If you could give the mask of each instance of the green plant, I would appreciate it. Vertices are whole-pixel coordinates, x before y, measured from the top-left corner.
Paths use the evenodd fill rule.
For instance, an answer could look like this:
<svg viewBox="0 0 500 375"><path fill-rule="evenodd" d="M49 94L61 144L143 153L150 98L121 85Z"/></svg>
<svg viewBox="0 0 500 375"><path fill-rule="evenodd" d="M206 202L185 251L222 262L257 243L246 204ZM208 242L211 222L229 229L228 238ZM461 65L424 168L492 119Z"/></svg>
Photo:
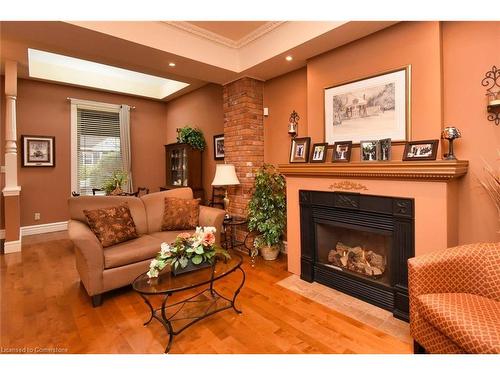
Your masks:
<svg viewBox="0 0 500 375"><path fill-rule="evenodd" d="M285 178L272 165L266 164L258 169L255 175L254 189L252 197L248 205L248 217L249 221L248 226L250 230L257 230L260 234L256 242L258 246L266 245L271 246L279 244L286 225L286 188Z"/></svg>
<svg viewBox="0 0 500 375"><path fill-rule="evenodd" d="M189 126L184 126L186 127L181 128L179 132L178 137L179 142L189 144L193 148L202 151L206 148L206 142L204 138L203 134L201 130L197 128L193 128Z"/></svg>
<svg viewBox="0 0 500 375"><path fill-rule="evenodd" d="M102 188L108 195L112 193L115 189L120 188L120 190L123 186L128 180L128 174L126 171L120 170L115 170L112 174L112 176L106 180L105 181L102 187Z"/></svg>

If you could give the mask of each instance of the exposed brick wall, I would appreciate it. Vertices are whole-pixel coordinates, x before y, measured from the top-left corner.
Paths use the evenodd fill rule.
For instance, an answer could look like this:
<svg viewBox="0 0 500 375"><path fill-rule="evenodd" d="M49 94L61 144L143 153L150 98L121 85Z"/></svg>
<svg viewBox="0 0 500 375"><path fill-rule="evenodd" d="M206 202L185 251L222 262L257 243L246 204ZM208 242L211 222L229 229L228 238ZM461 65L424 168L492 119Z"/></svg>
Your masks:
<svg viewBox="0 0 500 375"><path fill-rule="evenodd" d="M228 188L230 202L229 213L238 216L247 216L247 204L250 199L254 181L254 170L264 164L263 101L263 82L244 77L223 87L224 136L225 162L229 164L234 164L240 182L239 186Z"/></svg>

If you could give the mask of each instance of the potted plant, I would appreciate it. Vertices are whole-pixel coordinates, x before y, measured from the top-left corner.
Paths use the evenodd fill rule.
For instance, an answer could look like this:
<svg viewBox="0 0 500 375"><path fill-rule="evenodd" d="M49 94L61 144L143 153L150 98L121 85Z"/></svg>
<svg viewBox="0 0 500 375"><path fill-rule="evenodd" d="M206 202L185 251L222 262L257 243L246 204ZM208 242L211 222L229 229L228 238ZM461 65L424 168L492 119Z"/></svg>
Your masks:
<svg viewBox="0 0 500 375"><path fill-rule="evenodd" d="M193 128L189 126L185 126L185 127L178 129L178 137L177 135L178 142L183 143L189 144L193 148L202 151L206 148L206 143L203 134L201 130L197 128Z"/></svg>
<svg viewBox="0 0 500 375"><path fill-rule="evenodd" d="M102 187L106 194L107 195L120 195L123 191L122 189L124 184L128 182L128 172L121 170L115 170L110 178L105 181Z"/></svg>
<svg viewBox="0 0 500 375"><path fill-rule="evenodd" d="M216 228L212 227L197 227L194 234L186 233L180 233L171 244L162 243L160 252L157 254L156 258L151 261L149 270L147 274L150 278L158 277L159 273L165 266L170 265L172 273L176 275L213 265L216 258L226 259L230 259L229 253L224 249L215 243L215 234Z"/></svg>
<svg viewBox="0 0 500 375"><path fill-rule="evenodd" d="M255 230L259 233L254 242L255 247L260 250L261 254L265 260L273 260L277 258L282 244L282 238L286 224L286 199L285 178L277 171L273 165L265 164L255 173L254 189L252 197L248 205L248 229Z"/></svg>

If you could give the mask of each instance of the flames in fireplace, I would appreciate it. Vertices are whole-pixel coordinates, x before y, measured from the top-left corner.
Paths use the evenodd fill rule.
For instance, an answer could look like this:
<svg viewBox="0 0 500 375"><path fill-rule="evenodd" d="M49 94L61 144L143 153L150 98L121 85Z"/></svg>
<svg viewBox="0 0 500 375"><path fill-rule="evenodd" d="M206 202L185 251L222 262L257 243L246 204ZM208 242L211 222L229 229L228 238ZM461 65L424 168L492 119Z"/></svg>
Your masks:
<svg viewBox="0 0 500 375"><path fill-rule="evenodd" d="M342 269L352 271L374 279L378 279L382 277L386 268L386 257L382 254L378 253L373 250L366 249L360 246L351 247L339 241L338 241L334 249L331 249L328 254L328 261L331 265L339 267Z"/></svg>

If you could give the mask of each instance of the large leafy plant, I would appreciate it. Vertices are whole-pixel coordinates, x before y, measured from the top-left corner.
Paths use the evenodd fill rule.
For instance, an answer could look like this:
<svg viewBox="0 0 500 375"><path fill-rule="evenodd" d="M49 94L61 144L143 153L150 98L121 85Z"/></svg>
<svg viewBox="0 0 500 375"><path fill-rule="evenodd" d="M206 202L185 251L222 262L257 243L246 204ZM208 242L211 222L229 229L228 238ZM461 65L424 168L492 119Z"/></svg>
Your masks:
<svg viewBox="0 0 500 375"><path fill-rule="evenodd" d="M197 128L193 128L189 126L185 126L179 130L178 137L179 142L189 144L193 148L202 151L206 148L206 142L204 138L203 134L201 130Z"/></svg>
<svg viewBox="0 0 500 375"><path fill-rule="evenodd" d="M257 171L255 176L254 189L252 197L248 205L248 217L249 221L248 226L250 230L257 230L260 234L260 238L257 242L261 245L272 246L279 244L285 229L286 223L286 185L284 176L279 173L272 165L266 164Z"/></svg>

